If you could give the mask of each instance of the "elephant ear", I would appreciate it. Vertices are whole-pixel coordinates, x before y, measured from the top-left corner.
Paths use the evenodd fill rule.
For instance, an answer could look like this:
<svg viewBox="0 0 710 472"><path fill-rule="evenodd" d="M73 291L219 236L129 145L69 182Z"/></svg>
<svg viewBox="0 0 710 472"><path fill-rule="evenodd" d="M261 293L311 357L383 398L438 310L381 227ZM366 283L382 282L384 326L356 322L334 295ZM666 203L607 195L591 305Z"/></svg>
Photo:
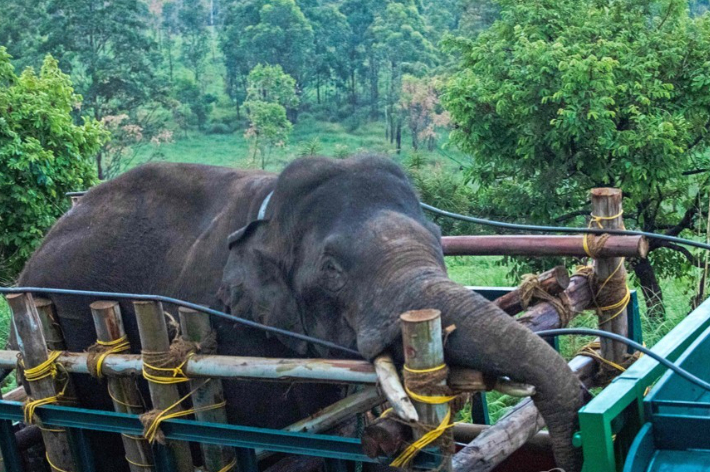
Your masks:
<svg viewBox="0 0 710 472"><path fill-rule="evenodd" d="M255 220L228 237L230 253L223 275L222 285L218 293L220 300L229 307L233 315L249 319L270 326L305 335L296 300L286 280L286 273L283 262L279 259L277 251L268 245L269 220ZM278 340L300 355L306 355L307 343L290 337L277 335Z"/></svg>

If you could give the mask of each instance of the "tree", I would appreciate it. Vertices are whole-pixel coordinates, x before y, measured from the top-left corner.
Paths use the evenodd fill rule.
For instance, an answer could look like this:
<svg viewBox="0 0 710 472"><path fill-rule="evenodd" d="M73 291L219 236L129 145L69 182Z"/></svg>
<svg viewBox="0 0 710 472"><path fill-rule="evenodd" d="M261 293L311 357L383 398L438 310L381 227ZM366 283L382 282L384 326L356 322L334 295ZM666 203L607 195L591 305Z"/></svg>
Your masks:
<svg viewBox="0 0 710 472"><path fill-rule="evenodd" d="M405 115L411 134L413 150L418 150L421 142L425 142L429 151L433 151L436 145L437 129L448 125L450 120L449 113L440 109L438 88L441 84L437 78L429 77L420 79L406 74L403 79L402 94L399 105Z"/></svg>
<svg viewBox="0 0 710 472"><path fill-rule="evenodd" d="M226 15L224 32L221 39L227 70L228 91L233 98L238 97L240 93L238 87L242 86L241 93L245 92L246 76L252 68L260 64L280 65L286 73L295 79L299 92L307 84L309 70L308 65L313 49L313 29L301 10L294 0L246 0L233 6Z"/></svg>
<svg viewBox="0 0 710 472"><path fill-rule="evenodd" d="M156 64L160 63L160 55L155 43L148 34L150 30L148 23L149 14L146 3L139 0L118 0L107 2L100 0L49 0L48 19L43 28L46 40L42 48L56 56L63 70L70 72L78 92L84 97L83 109L99 121L105 116L126 113L134 124L141 127L146 134L154 130L159 133L163 128L157 124L145 122L146 117L156 120L159 114L140 111L145 107L155 108L164 95L164 91L155 73ZM104 167L102 152L96 155L99 178L103 177Z"/></svg>
<svg viewBox="0 0 710 472"><path fill-rule="evenodd" d="M402 75L405 71L421 74L433 60L434 47L427 38L428 31L423 18L420 14L413 0L391 0L381 14L376 17L371 27L371 33L375 45L375 49L388 65L389 75L389 83L386 101L386 115L390 142L396 141L396 146L398 153L401 148L401 129L403 118L396 108L400 96Z"/></svg>
<svg viewBox="0 0 710 472"><path fill-rule="evenodd" d="M182 39L181 46L182 59L190 68L194 75L195 82L199 85L204 66L205 59L209 52L209 35L207 29L208 13L201 0L183 0L178 13L178 24Z"/></svg>
<svg viewBox="0 0 710 472"><path fill-rule="evenodd" d="M298 99L295 89L295 80L283 72L281 66L265 66L259 65L250 72L248 79L248 93L245 105L250 123L250 126L245 133L245 137L252 141L254 162L259 153L261 157L261 169L265 168L273 148L284 146L293 127L286 114L286 107L295 107L298 103Z"/></svg>
<svg viewBox="0 0 710 472"><path fill-rule="evenodd" d="M42 37L39 31L47 16L46 9L47 0L40 0L29 2L18 0L7 0L3 2L0 18L0 45L6 46L8 53L12 56L16 67L21 70L28 66L40 65L43 58L39 50L42 42Z"/></svg>
<svg viewBox="0 0 710 472"><path fill-rule="evenodd" d="M313 28L314 34L314 48L311 58L312 74L315 78L316 96L317 103L321 103L321 86L331 78L336 78L343 84L347 81L349 76L347 66L347 45L352 33L346 16L338 10L337 5L329 4L303 9Z"/></svg>
<svg viewBox="0 0 710 472"><path fill-rule="evenodd" d="M706 196L710 164L707 151L710 115L710 17L690 17L686 2L678 0L650 1L571 0L539 1L501 0L501 18L474 39L462 38L449 43L461 56L460 65L447 84L442 98L455 123L452 140L473 157L468 176L486 187L509 218L555 223L581 223L579 214L587 205L588 192L591 187L612 186L624 190L625 221L647 231L663 231L674 236L693 229L697 221L698 199ZM652 315L662 315L662 296L656 273L679 275L699 260L687 249L653 240L651 261L635 261L633 265Z"/></svg>
<svg viewBox="0 0 710 472"><path fill-rule="evenodd" d="M81 104L81 97L74 93L69 77L61 72L55 59L49 56L45 59L39 77L30 67L17 77L5 48L0 47L0 278L6 282L16 275L50 226L67 208L66 192L86 189L96 182L96 172L92 164L93 158L109 135L94 118L85 118L82 125L74 124L72 115Z"/></svg>

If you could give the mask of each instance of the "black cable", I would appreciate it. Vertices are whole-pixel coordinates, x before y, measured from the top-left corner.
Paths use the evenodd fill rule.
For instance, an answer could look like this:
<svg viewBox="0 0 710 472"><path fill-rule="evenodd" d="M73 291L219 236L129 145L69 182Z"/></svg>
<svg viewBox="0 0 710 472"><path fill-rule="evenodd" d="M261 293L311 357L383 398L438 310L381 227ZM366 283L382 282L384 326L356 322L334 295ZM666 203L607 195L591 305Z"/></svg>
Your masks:
<svg viewBox="0 0 710 472"><path fill-rule="evenodd" d="M551 336L553 337L565 335L586 335L602 337L623 343L645 354L690 382L706 390L710 391L710 384L652 351L644 346L626 337L617 334L595 329L579 328L562 328L539 331L535 333L541 336Z"/></svg>
<svg viewBox="0 0 710 472"><path fill-rule="evenodd" d="M196 304L174 298L158 295L123 293L48 288L32 287L0 287L0 293L25 293L69 295L105 298L163 302L192 309L204 313L216 316L252 328L283 336L294 338L313 344L336 350L362 358L359 352L328 341L265 325Z"/></svg>
<svg viewBox="0 0 710 472"><path fill-rule="evenodd" d="M608 229L592 228L579 228L548 226L533 225L509 223L467 216L443 210L437 208L422 202L420 205L425 209L434 213L451 218L472 223L488 226L518 231L547 232L591 234L601 234L624 235L644 236L648 238L667 241L687 246L710 250L710 244L703 243L672 236L641 231L633 230Z"/></svg>

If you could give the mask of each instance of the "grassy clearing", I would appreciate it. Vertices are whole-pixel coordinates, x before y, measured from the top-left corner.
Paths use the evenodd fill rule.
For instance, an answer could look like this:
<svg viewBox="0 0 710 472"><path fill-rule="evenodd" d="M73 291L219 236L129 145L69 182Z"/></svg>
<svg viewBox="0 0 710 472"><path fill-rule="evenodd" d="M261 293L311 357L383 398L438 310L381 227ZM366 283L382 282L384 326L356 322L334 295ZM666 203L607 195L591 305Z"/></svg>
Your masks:
<svg viewBox="0 0 710 472"><path fill-rule="evenodd" d="M342 124L314 120L307 117L295 124L288 145L282 148L274 148L266 161L266 170L277 171L299 156L303 148L315 141L318 154L328 156L347 155L368 152L390 155L398 162L406 162L412 153L407 145L398 156L393 146L385 137L385 128L383 122L367 122L353 130L346 129ZM207 134L191 131L187 133L187 137L182 133L177 134L173 142L160 145L148 144L142 147L131 166L136 166L146 161L158 151L164 160L175 162L187 162L244 168L261 168L260 156L255 161L249 142L244 138L243 131L239 130L230 134ZM435 151L427 154L428 159L447 160L447 156L455 153ZM405 132L403 139L405 143L409 140Z"/></svg>

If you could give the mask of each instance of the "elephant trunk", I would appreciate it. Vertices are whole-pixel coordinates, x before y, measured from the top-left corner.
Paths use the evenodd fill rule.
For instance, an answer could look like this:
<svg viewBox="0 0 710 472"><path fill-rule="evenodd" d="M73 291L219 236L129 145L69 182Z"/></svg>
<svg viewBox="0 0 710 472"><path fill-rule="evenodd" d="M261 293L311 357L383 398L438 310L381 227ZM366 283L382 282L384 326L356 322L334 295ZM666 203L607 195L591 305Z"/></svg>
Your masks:
<svg viewBox="0 0 710 472"><path fill-rule="evenodd" d="M557 465L567 472L578 472L581 468L581 454L572 444L572 437L578 426L577 410L582 406L583 395L580 382L563 359L545 341L478 294L449 280L441 271L437 274L430 270L420 271L407 277L397 277L401 283L407 279L407 284L395 284L400 287L396 293L380 294L386 296L387 300L380 298L380 314L383 306L389 306L390 320L387 327L380 325L380 331L387 339L380 338L380 347L389 349L401 358L401 343L398 339L400 326L395 321L398 315L406 310L432 308L441 310L443 326L455 325L456 329L449 335L445 347L445 359L449 365L475 369L490 375L507 376L514 380L535 386L536 392L532 399L542 415L550 432ZM358 346L363 350L363 343ZM373 339L369 337L359 339Z"/></svg>
<svg viewBox="0 0 710 472"><path fill-rule="evenodd" d="M449 364L476 369L492 375L506 375L517 381L534 385L537 393L532 397L536 406L541 413L551 434L554 453L558 466L569 472L579 471L581 467L581 453L572 444L572 437L578 426L577 411L582 405L582 392L580 383L563 358L556 353L546 342L479 295L446 279L426 283L421 298L442 311L442 322L444 326L455 325L457 329L449 336L445 349L445 357Z"/></svg>

